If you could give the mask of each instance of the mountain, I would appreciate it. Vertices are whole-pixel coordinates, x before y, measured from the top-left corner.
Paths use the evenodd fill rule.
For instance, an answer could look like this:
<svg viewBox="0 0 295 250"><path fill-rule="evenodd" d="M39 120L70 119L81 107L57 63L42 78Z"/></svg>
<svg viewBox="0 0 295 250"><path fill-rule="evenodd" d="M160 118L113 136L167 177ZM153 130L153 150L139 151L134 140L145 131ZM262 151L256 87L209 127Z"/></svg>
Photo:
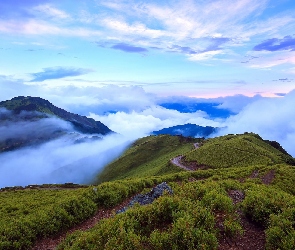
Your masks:
<svg viewBox="0 0 295 250"><path fill-rule="evenodd" d="M244 133L246 134L230 135L208 139L166 135L150 136L137 140L123 155L105 167L103 171L98 175L93 183L97 184L103 182L127 178L131 178L174 173L184 171L179 166L175 166L175 162L190 170L203 169L222 169L230 167L243 167L253 165L265 165L286 164L295 165L295 159L282 148L279 143L262 139L259 135L252 133Z"/></svg>
<svg viewBox="0 0 295 250"><path fill-rule="evenodd" d="M138 140L120 157L105 167L103 171L96 177L94 183L101 183L107 181L128 178L140 177L165 174L179 172L181 171L181 169L170 164L170 159L176 156L189 152L193 149L193 143L197 143L203 139L188 138L181 136L160 135L158 136L149 136Z"/></svg>
<svg viewBox="0 0 295 250"><path fill-rule="evenodd" d="M203 166L216 169L220 168L237 167L244 167L252 165L269 165L267 166L283 163L293 165L295 165L294 158L290 155L281 147L279 143L266 140L263 140L259 135L252 133L243 133L245 134L235 135L231 134L229 135L213 138L204 141L203 145L196 150L184 154L184 158L187 163L193 163L197 166Z"/></svg>
<svg viewBox="0 0 295 250"><path fill-rule="evenodd" d="M26 97L20 96L9 100L0 102L0 152L9 151L26 146L35 146L40 144L66 135L77 143L87 140L95 140L100 139L99 135L105 135L112 132L109 128L100 122L89 118L68 112L55 106L48 101L38 97Z"/></svg>
<svg viewBox="0 0 295 250"><path fill-rule="evenodd" d="M91 118L84 117L77 114L71 113L55 106L48 101L39 97L29 97L19 96L9 100L0 102L0 107L3 107L9 110L12 110L15 114L19 114L23 111L37 111L46 114L55 116L71 123L75 128L77 130L82 133L93 134L100 134L105 135L112 132L109 128L102 123Z"/></svg>
<svg viewBox="0 0 295 250"><path fill-rule="evenodd" d="M182 113L193 113L198 111L202 111L208 114L210 118L227 118L231 115L236 114L231 111L227 109L220 108L220 103L192 103L174 102L171 102L167 103L160 103L159 105L167 109L176 110Z"/></svg>
<svg viewBox="0 0 295 250"><path fill-rule="evenodd" d="M154 131L150 134L157 135L163 134L174 135L181 135L187 137L207 137L217 131L217 128L216 128L209 126L203 127L198 125L192 124L187 124L183 125L179 125L167 128L162 129L158 131Z"/></svg>
<svg viewBox="0 0 295 250"><path fill-rule="evenodd" d="M295 174L294 159L276 142L268 141L253 133L244 133L207 139L165 135L144 137L136 141L119 157L107 166L101 177L97 176L96 180L104 183L79 187L71 184L59 185L28 186L24 189L20 187L0 189L1 210L0 215L0 249L55 249L59 250L90 249L155 249L159 250L170 249L248 249L267 250L284 249L288 250L295 249L295 229L294 225L295 205ZM169 191L159 192L159 187L168 186ZM148 204L135 201L149 201L151 196L155 199Z"/></svg>

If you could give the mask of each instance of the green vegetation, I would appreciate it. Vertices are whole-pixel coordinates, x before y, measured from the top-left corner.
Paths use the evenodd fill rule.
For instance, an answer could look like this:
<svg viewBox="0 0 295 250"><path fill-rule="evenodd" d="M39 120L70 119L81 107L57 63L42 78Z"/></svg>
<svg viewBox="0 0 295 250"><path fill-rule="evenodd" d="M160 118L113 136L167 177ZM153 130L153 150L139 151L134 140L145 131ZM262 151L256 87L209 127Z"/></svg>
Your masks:
<svg viewBox="0 0 295 250"><path fill-rule="evenodd" d="M282 163L294 164L295 162L292 157L276 148L272 147L270 143L264 141L257 135L247 133L243 135L229 135L207 140L201 148L190 152L185 155L185 160L188 162L196 162L200 165L205 165L212 168L216 168L239 167L253 165L270 165Z"/></svg>
<svg viewBox="0 0 295 250"><path fill-rule="evenodd" d="M71 190L69 189L29 190L6 191L0 192L0 200L1 204L0 213L0 249L29 249L37 238L51 235L64 230L88 218L96 212L97 208L102 207L108 208L117 204L135 193L140 192L143 188L152 186L158 180L139 180L111 183L106 183L96 187L83 188Z"/></svg>
<svg viewBox="0 0 295 250"><path fill-rule="evenodd" d="M233 242L247 234L241 221L246 219L260 226L266 235L266 249L272 250L276 249L289 250L295 249L295 192L294 188L295 178L295 167L286 164L295 160L271 143L265 142L255 134L231 135L205 141L201 147L195 150L192 145L197 140L166 136L152 136L140 139L119 158L108 166L108 171L104 178L120 180L105 182L99 185L76 189L64 189L50 185L45 189L5 190L0 193L0 249L30 249L37 239L61 232L89 218L100 208L111 208L121 203L129 197L141 192L145 192L156 184L166 181L173 188L173 195L165 194L151 204L143 206L136 205L125 212L100 220L92 229L85 231L77 231L67 236L57 249L207 249L217 249L221 239L225 237ZM170 158L183 154L193 160L203 159L212 167L205 170L189 171L179 170L169 164ZM200 151L206 154L204 148L208 150L207 160L196 152ZM237 201L231 192L238 192L243 195ZM230 150L231 158L225 151ZM240 159L249 159L248 163ZM247 216L242 218L240 214Z"/></svg>
<svg viewBox="0 0 295 250"><path fill-rule="evenodd" d="M177 136L161 135L159 136L150 136L138 140L119 158L105 167L105 168L97 177L94 183L98 184L107 181L118 180L118 179L139 177L160 175L179 172L183 170L171 164L170 161L172 158L190 151L195 147L192 145L202 139L188 138Z"/></svg>

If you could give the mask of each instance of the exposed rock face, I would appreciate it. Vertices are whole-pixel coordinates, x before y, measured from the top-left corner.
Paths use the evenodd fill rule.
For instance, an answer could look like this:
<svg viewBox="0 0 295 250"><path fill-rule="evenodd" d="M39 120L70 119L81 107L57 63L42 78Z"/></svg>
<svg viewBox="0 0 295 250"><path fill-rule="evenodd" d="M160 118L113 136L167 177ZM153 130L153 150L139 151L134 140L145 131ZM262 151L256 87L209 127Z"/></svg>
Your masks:
<svg viewBox="0 0 295 250"><path fill-rule="evenodd" d="M150 191L149 193L145 194L139 194L133 197L131 201L129 202L128 206L125 207L120 210L117 211L117 215L119 213L125 212L128 208L132 207L135 203L139 203L141 205L145 205L150 204L156 199L163 195L164 191L167 191L169 194L173 194L173 190L172 189L166 182L161 182L163 183L159 184Z"/></svg>

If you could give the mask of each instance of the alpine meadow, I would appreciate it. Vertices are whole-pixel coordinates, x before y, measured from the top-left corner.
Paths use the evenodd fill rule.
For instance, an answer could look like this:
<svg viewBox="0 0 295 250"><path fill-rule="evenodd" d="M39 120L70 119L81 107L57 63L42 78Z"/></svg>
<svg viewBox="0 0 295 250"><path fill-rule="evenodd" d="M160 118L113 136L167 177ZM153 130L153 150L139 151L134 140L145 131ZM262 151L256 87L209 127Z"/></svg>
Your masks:
<svg viewBox="0 0 295 250"><path fill-rule="evenodd" d="M258 250L295 250L295 7L294 0L185 0L107 0L64 1L52 0L0 0L0 240L0 250Z"/></svg>

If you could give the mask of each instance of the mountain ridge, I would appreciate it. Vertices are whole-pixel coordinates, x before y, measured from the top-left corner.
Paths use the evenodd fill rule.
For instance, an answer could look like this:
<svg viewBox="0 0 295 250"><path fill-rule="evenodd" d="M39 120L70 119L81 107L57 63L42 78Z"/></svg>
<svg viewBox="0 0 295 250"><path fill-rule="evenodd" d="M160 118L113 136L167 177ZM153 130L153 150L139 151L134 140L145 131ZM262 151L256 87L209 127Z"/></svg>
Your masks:
<svg viewBox="0 0 295 250"><path fill-rule="evenodd" d="M165 134L174 135L181 135L185 137L207 137L212 134L216 132L218 128L213 127L209 126L201 126L194 124L189 123L182 125L178 125L162 129L157 131L154 131L150 134L155 135Z"/></svg>
<svg viewBox="0 0 295 250"><path fill-rule="evenodd" d="M49 101L39 97L23 96L19 96L11 99L12 100L1 101L0 106L12 111L16 114L20 114L23 111L36 111L50 115L54 115L55 116L71 123L79 132L91 134L95 133L105 135L113 132L105 125L99 121L95 121L94 119L83 116L69 112L63 109L57 107L51 103Z"/></svg>

